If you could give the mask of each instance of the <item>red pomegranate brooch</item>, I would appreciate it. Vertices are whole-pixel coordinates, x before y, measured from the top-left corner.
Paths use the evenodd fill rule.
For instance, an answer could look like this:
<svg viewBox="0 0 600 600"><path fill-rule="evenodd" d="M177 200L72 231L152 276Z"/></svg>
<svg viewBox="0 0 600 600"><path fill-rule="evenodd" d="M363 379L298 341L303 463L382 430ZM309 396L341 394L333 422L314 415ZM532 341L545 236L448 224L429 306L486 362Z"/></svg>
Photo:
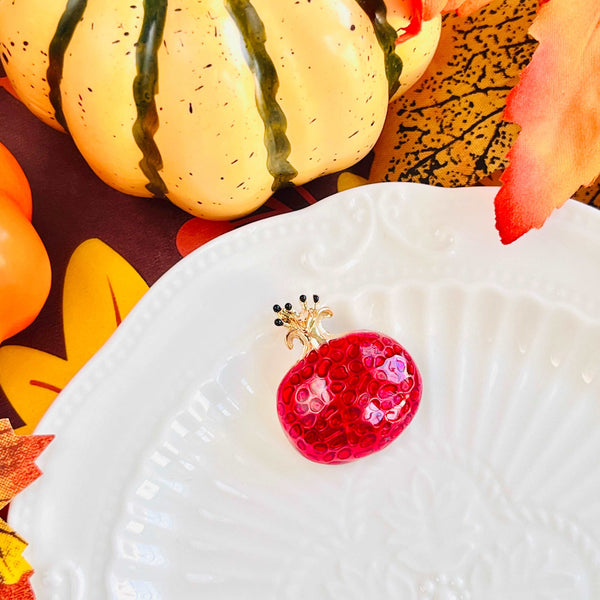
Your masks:
<svg viewBox="0 0 600 600"><path fill-rule="evenodd" d="M286 341L290 350L297 339L303 344L304 355L285 375L279 386L277 396L277 408L279 419L288 438L301 454L312 461L331 464L348 462L380 450L392 442L410 423L418 408L422 391L422 380L416 364L404 348L395 340L385 335L369 331L355 331L332 339L321 322L334 314L328 307L319 307L319 296L313 296L313 306L308 306L306 295L300 297L302 309L297 313L289 302L283 308L276 304L273 309L277 315L275 325L288 327Z"/></svg>

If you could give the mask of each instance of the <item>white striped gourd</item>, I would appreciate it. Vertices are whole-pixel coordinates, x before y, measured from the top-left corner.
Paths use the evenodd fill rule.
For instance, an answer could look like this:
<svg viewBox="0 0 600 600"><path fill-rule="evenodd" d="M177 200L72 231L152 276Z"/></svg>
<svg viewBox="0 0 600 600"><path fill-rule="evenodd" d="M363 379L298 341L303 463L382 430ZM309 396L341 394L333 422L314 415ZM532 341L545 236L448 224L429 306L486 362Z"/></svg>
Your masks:
<svg viewBox="0 0 600 600"><path fill-rule="evenodd" d="M302 183L355 164L370 151L382 130L389 99L419 77L433 54L439 35L439 19L426 23L420 35L405 44L395 45L396 32L408 23L408 10L388 12L382 0L21 0L0 0L0 57L17 95L35 115L54 127L68 131L88 164L107 184L129 195L165 197L191 214L210 219L230 219L254 211L281 185Z"/></svg>

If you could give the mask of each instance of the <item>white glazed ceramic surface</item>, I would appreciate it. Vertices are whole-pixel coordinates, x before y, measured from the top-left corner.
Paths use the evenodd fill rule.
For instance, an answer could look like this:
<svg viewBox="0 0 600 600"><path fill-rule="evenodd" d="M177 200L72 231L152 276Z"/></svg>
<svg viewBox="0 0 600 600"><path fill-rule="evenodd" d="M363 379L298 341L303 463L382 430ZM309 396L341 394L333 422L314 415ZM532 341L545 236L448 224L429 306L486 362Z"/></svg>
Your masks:
<svg viewBox="0 0 600 600"><path fill-rule="evenodd" d="M57 436L39 461L45 473L12 504L10 523L31 543L25 555L37 571L32 580L38 600L238 600L477 600L598 599L600 588L600 213L571 201L545 225L507 248L499 243L493 221L493 189L446 190L391 182L340 193L309 209L253 224L216 240L181 261L150 290L111 339L64 390L37 430ZM295 299L302 293L318 293L336 313L329 323L333 333L366 328L388 333L404 344L421 368L425 389L419 413L404 434L384 451L347 465L327 466L307 462L287 443L276 418L275 397L278 382L300 353L285 349L281 330L272 326L271 304Z"/></svg>

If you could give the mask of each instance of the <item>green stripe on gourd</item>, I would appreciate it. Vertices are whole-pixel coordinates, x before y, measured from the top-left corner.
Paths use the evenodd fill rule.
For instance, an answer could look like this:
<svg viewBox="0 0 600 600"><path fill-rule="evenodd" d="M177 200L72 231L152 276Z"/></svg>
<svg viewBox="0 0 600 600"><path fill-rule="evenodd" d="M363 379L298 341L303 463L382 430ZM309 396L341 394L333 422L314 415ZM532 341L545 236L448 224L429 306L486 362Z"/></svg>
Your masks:
<svg viewBox="0 0 600 600"><path fill-rule="evenodd" d="M288 160L291 150L291 145L286 133L287 121L284 113L276 98L279 82L276 68L266 49L266 34L264 25L250 0L225 0L225 6L238 27L246 50L246 59L255 79L255 97L257 107L265 128L264 141L267 152L267 168L273 179L272 189L275 190L294 179L298 172ZM139 165L149 183L145 186L154 196L166 196L168 189L158 172L163 168L162 158L154 139L159 123L155 98L158 88L158 51L162 42L167 10L167 0L143 0L144 15L142 26L136 48L136 76L133 82L133 94L137 115L132 131L135 140L143 155ZM68 46L87 6L87 0L68 0L50 45L47 78L50 90L49 99L55 111L55 117L64 129L68 130L63 110L60 87L63 75L64 57ZM385 58L385 68L390 98L397 89L402 68L402 61L395 52L396 30L388 23L386 7L383 0L356 0L372 22L377 39Z"/></svg>
<svg viewBox="0 0 600 600"><path fill-rule="evenodd" d="M62 102L60 86L63 74L65 52L73 36L75 30L82 17L87 5L87 0L69 0L63 13L59 21L56 31L49 46L49 64L46 75L49 88L49 100L54 110L55 118L67 132L68 129L62 107Z"/></svg>
<svg viewBox="0 0 600 600"><path fill-rule="evenodd" d="M398 35L396 31L387 20L387 10L384 0L356 0L372 22L378 42L384 53L385 61L385 70L388 83L388 91L390 99L400 86L399 80L402 70L402 59L395 53L396 41Z"/></svg>
<svg viewBox="0 0 600 600"><path fill-rule="evenodd" d="M149 181L146 187L154 196L164 197L168 191L166 185L158 173L163 167L162 157L153 137L159 126L159 121L155 98L158 88L158 51L162 42L167 10L167 0L144 0L144 17L136 48L136 63L137 73L133 83L133 95L137 111L137 117L132 129L134 138L143 155L142 159L139 164L141 170Z"/></svg>
<svg viewBox="0 0 600 600"><path fill-rule="evenodd" d="M266 34L264 25L253 6L249 0L225 0L225 6L240 30L246 50L246 59L255 79L255 95L257 108L265 127L264 141L267 151L267 169L274 179L272 189L277 189L293 180L299 172L287 160L292 149L286 134L287 122L285 115L276 99L279 83L276 69L266 50Z"/></svg>

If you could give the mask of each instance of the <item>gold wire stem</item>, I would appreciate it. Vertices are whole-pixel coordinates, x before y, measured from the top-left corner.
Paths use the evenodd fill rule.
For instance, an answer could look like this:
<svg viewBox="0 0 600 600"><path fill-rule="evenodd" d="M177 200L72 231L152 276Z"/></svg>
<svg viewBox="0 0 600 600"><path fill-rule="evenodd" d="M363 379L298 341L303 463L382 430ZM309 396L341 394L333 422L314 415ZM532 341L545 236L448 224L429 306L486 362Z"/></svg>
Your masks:
<svg viewBox="0 0 600 600"><path fill-rule="evenodd" d="M301 342L303 349L303 355L305 356L312 350L317 348L331 338L330 334L325 329L322 322L325 318L333 317L333 313L329 307L318 307L318 296L313 296L314 302L313 306L309 307L306 301L306 295L299 298L302 305L302 310L298 312L294 311L289 303L282 308L275 304L274 309L278 316L275 321L276 325L285 326L288 330L286 337L286 343L289 349L292 349L296 340Z"/></svg>

